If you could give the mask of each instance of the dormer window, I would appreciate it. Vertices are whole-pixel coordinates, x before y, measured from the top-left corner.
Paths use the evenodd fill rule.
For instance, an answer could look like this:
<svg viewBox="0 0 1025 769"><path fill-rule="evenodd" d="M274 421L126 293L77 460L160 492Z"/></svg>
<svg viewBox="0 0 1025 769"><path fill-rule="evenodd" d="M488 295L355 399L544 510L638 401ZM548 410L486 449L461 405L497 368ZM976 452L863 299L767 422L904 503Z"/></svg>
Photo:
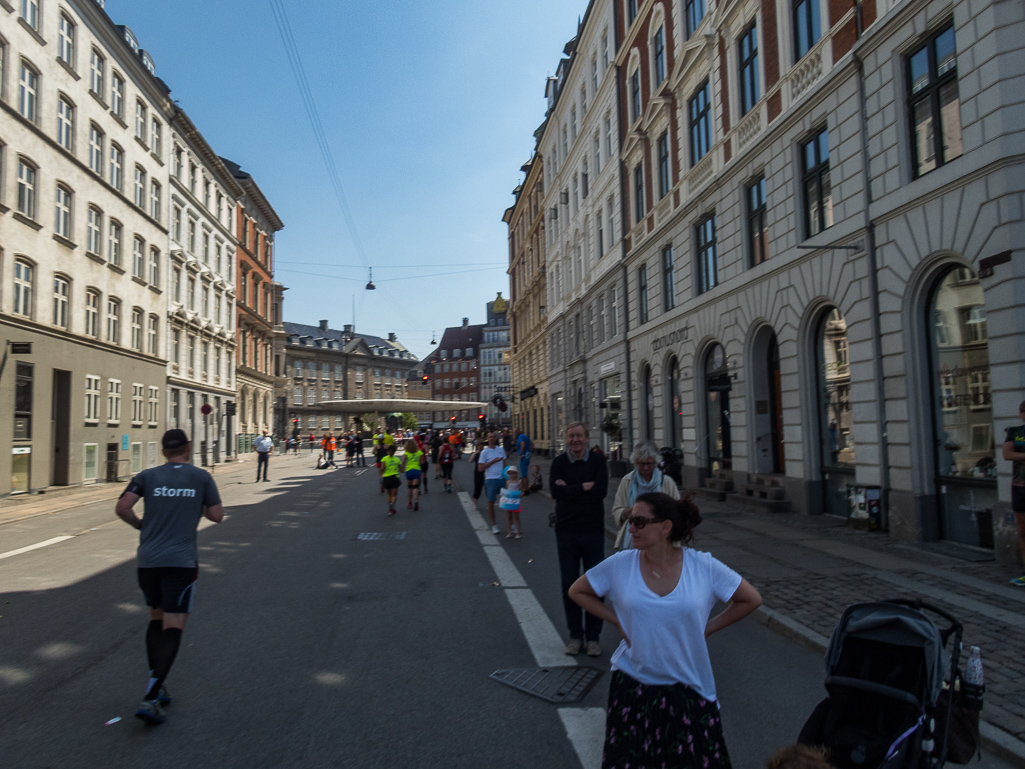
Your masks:
<svg viewBox="0 0 1025 769"><path fill-rule="evenodd" d="M124 27L123 30L125 40L134 53L139 53L139 44L133 32L128 27Z"/></svg>

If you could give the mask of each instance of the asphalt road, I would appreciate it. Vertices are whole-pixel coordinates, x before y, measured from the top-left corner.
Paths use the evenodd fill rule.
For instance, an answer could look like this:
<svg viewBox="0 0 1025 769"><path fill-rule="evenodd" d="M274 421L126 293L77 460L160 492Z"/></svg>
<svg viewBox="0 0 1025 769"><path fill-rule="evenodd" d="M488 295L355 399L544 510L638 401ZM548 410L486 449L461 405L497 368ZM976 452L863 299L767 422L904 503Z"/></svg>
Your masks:
<svg viewBox="0 0 1025 769"><path fill-rule="evenodd" d="M538 650L561 662L562 612L553 532L547 527L548 500L534 495L525 500L523 540L510 540L478 532L456 493L447 496L435 480L419 509L387 517L374 470L312 471L308 455L274 458L271 483L223 484L228 519L200 531L201 575L196 605L168 686L174 697L165 726L147 727L132 717L145 685L144 631L146 616L133 569L137 533L115 519L109 503L0 526L0 554L65 535L71 538L0 561L0 765L6 769L121 767L489 767L554 767L592 769L601 745L599 714L608 688L605 673L578 706L556 706L488 679L496 669L536 667ZM790 743L823 693L821 657L749 620L712 638L711 646L729 749L737 769L759 768L777 747ZM543 611L525 618L512 609L514 588L517 599L533 596ZM606 670L617 639L606 630L603 658L577 660ZM496 560L521 575L526 587L511 588L508 570L497 587ZM470 488L469 466L458 463L456 488ZM987 757L980 767L1006 766ZM359 539L373 533L402 537Z"/></svg>

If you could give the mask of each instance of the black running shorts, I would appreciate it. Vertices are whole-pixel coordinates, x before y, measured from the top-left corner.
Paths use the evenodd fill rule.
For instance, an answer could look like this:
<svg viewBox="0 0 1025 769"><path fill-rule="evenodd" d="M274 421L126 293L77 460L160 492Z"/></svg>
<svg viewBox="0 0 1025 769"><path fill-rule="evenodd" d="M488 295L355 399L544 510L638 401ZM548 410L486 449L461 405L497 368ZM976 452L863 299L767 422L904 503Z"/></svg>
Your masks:
<svg viewBox="0 0 1025 769"><path fill-rule="evenodd" d="M452 477L453 466L451 463L441 464L442 474L444 479L450 480Z"/></svg>
<svg viewBox="0 0 1025 769"><path fill-rule="evenodd" d="M1016 513L1025 513L1025 486L1018 486L1012 485L1011 489L1012 511Z"/></svg>
<svg viewBox="0 0 1025 769"><path fill-rule="evenodd" d="M138 568L138 581L149 607L169 613L191 613L195 591L195 585L198 578L198 567L157 567L153 568Z"/></svg>
<svg viewBox="0 0 1025 769"><path fill-rule="evenodd" d="M382 481L384 488L389 489L398 489L401 485L401 481L398 475L394 475L392 476L385 476Z"/></svg>

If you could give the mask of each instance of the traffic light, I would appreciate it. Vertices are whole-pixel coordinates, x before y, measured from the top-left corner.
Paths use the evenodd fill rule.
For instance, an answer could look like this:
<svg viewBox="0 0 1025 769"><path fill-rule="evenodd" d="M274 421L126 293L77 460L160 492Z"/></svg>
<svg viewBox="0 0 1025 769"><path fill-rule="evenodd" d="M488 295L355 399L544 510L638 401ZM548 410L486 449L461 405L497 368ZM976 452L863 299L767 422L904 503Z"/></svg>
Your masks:
<svg viewBox="0 0 1025 769"><path fill-rule="evenodd" d="M486 418L484 414L479 414L478 417L479 424L482 429L485 425L485 420Z"/></svg>
<svg viewBox="0 0 1025 769"><path fill-rule="evenodd" d="M425 383L429 381L429 375L425 373L422 377L422 381L425 382Z"/></svg>
<svg viewBox="0 0 1025 769"><path fill-rule="evenodd" d="M456 420L456 416L454 415L450 417L450 421L454 424Z"/></svg>

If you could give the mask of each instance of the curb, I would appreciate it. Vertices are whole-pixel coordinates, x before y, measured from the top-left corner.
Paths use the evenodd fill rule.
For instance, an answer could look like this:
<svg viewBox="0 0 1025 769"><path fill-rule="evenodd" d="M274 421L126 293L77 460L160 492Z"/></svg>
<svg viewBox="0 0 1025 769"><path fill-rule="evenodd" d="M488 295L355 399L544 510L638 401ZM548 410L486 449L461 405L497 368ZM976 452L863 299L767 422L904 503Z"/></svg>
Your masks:
<svg viewBox="0 0 1025 769"><path fill-rule="evenodd" d="M793 619L770 608L763 605L751 616L758 622L773 631L808 648L824 654L828 645L828 639ZM1025 769L1025 743L994 725L980 718L980 741L984 750L1021 769Z"/></svg>

